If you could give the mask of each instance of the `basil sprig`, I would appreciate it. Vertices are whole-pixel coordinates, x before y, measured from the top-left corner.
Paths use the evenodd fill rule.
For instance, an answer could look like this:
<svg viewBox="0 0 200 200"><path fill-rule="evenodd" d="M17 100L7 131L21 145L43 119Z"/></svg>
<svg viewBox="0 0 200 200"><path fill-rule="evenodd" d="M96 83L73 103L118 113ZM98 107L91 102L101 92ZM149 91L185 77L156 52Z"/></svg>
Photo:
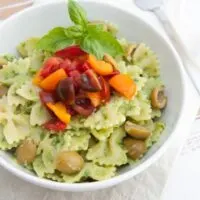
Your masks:
<svg viewBox="0 0 200 200"><path fill-rule="evenodd" d="M80 45L81 48L87 52L96 56L97 58L102 59L105 53L106 53L114 57L118 56L123 54L123 50L121 46L115 37L111 33L104 31L101 25L92 25L88 23L86 11L74 0L68 0L68 10L69 16L74 25L67 28L59 27L54 28L41 38L37 44L37 48L43 50L54 52L74 44Z"/></svg>

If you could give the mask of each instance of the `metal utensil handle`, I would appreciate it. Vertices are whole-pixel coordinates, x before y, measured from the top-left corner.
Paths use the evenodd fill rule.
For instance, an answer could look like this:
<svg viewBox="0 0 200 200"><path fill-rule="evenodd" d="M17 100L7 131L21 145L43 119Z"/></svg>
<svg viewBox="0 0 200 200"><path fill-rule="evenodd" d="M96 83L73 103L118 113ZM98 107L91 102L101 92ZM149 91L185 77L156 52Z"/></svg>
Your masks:
<svg viewBox="0 0 200 200"><path fill-rule="evenodd" d="M199 95L200 95L200 85L197 84L197 80L196 82L195 79L191 71L191 68L195 69L199 74L200 76L200 67L195 61L190 54L180 37L176 30L170 21L164 10L163 11L162 7L154 10L153 11L154 13L161 22L164 28L170 39L175 47L175 48L182 59L183 64L187 74L189 77L192 83Z"/></svg>

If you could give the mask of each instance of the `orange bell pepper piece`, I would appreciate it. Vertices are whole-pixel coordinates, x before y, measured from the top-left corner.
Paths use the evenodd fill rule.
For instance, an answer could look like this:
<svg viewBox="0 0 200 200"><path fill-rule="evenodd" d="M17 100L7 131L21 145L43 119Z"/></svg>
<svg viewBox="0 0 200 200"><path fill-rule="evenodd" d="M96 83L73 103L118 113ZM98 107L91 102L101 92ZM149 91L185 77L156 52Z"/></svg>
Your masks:
<svg viewBox="0 0 200 200"><path fill-rule="evenodd" d="M40 82L41 83L43 79L40 75L40 71L38 71L35 75L32 81L33 84L37 86L40 86Z"/></svg>
<svg viewBox="0 0 200 200"><path fill-rule="evenodd" d="M87 92L87 95L91 102L94 107L98 107L101 103L101 97L100 92Z"/></svg>
<svg viewBox="0 0 200 200"><path fill-rule="evenodd" d="M40 84L40 87L44 89L49 91L53 91L56 87L59 81L67 77L67 75L65 71L63 70L65 69L60 69L51 74L43 80L42 81Z"/></svg>
<svg viewBox="0 0 200 200"><path fill-rule="evenodd" d="M49 103L46 104L49 109L63 122L66 124L68 124L70 122L71 116L67 111L66 107L65 106L62 102L58 102L54 104L54 103L49 102Z"/></svg>
<svg viewBox="0 0 200 200"><path fill-rule="evenodd" d="M88 62L93 70L98 74L100 75L104 75L103 76L111 74L113 72L113 68L111 64L101 60L97 60L95 56L91 55L89 55L88 58Z"/></svg>
<svg viewBox="0 0 200 200"><path fill-rule="evenodd" d="M120 75L116 75L109 80L109 84L118 92L122 95L129 99L133 99L131 98L135 95L137 90L137 86L133 80L127 75L123 74L118 74Z"/></svg>

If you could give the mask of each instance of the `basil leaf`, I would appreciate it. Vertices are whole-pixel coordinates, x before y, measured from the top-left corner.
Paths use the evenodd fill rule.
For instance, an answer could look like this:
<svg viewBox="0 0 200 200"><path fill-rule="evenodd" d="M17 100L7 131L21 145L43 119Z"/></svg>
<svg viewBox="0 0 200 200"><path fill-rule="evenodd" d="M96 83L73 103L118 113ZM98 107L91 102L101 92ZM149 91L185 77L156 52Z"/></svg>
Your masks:
<svg viewBox="0 0 200 200"><path fill-rule="evenodd" d="M103 48L96 38L89 34L88 35L84 37L80 44L81 48L85 51L96 56L99 60L100 59L104 56L104 50Z"/></svg>
<svg viewBox="0 0 200 200"><path fill-rule="evenodd" d="M67 38L79 38L83 36L84 32L84 30L82 26L76 25L77 26L73 26L66 28L68 29L64 29L66 30L64 31Z"/></svg>
<svg viewBox="0 0 200 200"><path fill-rule="evenodd" d="M124 53L122 48L118 41L113 37L111 33L98 30L100 29L98 28L92 27L88 27L88 34L81 42L81 48L87 52L95 55L98 59L102 59L105 53L106 53L114 57L121 55Z"/></svg>
<svg viewBox="0 0 200 200"><path fill-rule="evenodd" d="M39 49L54 52L58 50L62 49L73 44L74 42L74 40L70 38L67 38L65 34L65 29L61 27L57 27L53 29L47 34L40 39L37 44L37 49Z"/></svg>
<svg viewBox="0 0 200 200"><path fill-rule="evenodd" d="M87 16L85 11L78 3L73 0L69 0L68 3L68 11L70 18L75 24L80 25L86 27L87 21Z"/></svg>

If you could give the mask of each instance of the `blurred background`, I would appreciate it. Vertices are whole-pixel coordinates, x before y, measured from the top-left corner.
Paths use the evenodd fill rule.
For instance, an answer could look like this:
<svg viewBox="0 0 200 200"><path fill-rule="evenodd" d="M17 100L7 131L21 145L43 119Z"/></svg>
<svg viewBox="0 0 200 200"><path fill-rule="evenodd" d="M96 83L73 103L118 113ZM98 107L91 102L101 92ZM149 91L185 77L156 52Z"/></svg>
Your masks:
<svg viewBox="0 0 200 200"><path fill-rule="evenodd" d="M12 14L25 8L31 5L32 5L33 1L34 0L0 0L0 20L4 19L11 15Z"/></svg>

